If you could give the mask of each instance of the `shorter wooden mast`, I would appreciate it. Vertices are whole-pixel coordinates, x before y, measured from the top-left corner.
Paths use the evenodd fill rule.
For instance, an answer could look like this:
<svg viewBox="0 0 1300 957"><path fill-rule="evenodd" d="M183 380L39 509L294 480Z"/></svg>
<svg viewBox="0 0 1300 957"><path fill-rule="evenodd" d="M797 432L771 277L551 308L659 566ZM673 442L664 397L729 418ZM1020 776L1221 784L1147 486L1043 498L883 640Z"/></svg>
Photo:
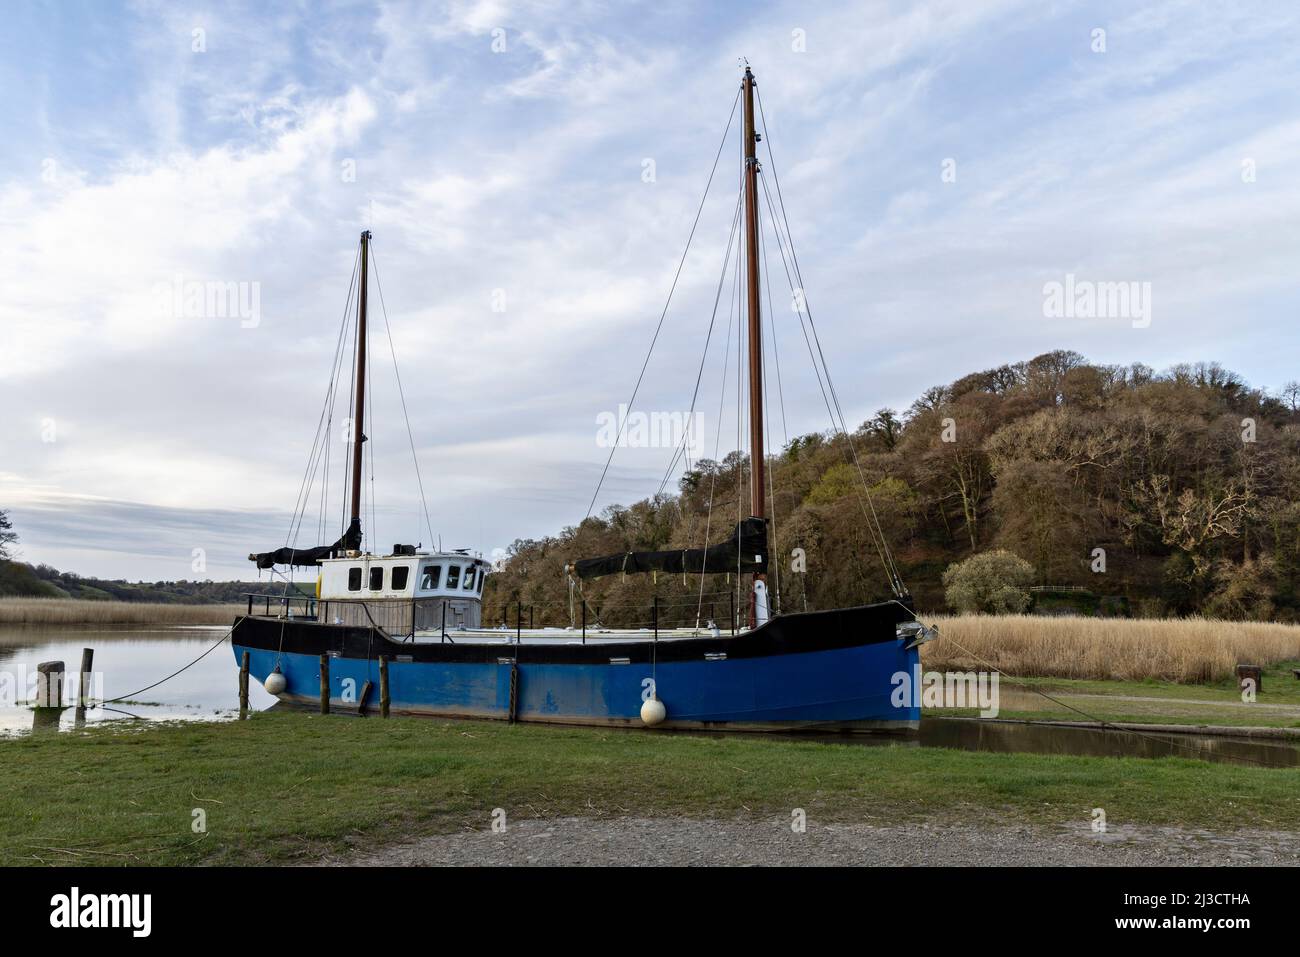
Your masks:
<svg viewBox="0 0 1300 957"><path fill-rule="evenodd" d="M351 517L349 534L356 534L357 539L353 547L359 547L361 507L363 444L366 440L363 430L365 405L367 328L368 250L371 234L368 230L361 233L361 254L356 356L354 417L352 424L353 440L351 486Z"/></svg>

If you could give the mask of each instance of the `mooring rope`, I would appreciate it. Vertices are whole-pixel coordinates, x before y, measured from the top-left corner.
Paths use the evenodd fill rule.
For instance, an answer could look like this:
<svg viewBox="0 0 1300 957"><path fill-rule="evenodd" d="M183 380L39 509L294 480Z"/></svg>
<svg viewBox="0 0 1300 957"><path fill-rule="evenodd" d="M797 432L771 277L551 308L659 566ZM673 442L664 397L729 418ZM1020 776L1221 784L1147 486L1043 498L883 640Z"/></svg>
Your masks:
<svg viewBox="0 0 1300 957"><path fill-rule="evenodd" d="M126 702L138 695L153 689L187 670L211 653L217 647L231 637L233 630L233 626L222 635L220 639L192 661L173 673L145 687L122 696L104 700L99 703L101 707L106 704Z"/></svg>
<svg viewBox="0 0 1300 957"><path fill-rule="evenodd" d="M677 267L667 298L648 348L646 356L626 407L629 417L661 332L704 208L740 98L740 91L738 88L707 182L680 260ZM621 438L625 423L620 421L618 430L589 505L586 518L590 517L602 488Z"/></svg>

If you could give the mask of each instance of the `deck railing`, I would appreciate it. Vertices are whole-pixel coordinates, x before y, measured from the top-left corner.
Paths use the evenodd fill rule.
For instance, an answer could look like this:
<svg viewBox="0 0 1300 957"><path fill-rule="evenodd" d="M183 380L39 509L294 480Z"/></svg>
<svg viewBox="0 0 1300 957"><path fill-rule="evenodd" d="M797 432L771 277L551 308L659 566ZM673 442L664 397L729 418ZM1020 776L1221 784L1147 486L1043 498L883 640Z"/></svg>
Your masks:
<svg viewBox="0 0 1300 957"><path fill-rule="evenodd" d="M315 619L317 615L317 599L309 596L297 595L246 593L247 615L251 616L258 612L265 617Z"/></svg>
<svg viewBox="0 0 1300 957"><path fill-rule="evenodd" d="M412 638L416 632L440 633L443 641L452 642L446 631L467 627L479 627L466 603L444 597L369 599L322 599L266 594L246 594L247 614L290 619L312 620L355 627L376 627L390 637L399 640Z"/></svg>
<svg viewBox="0 0 1300 957"><path fill-rule="evenodd" d="M573 607L554 608L548 616L545 606L513 602L501 606L500 617L491 624L474 620L469 604L445 597L369 599L317 599L313 597L266 594L246 594L248 615L307 620L357 627L376 627L395 640L412 639L416 633L439 634L442 641L453 642L452 633L469 626L508 629L517 633L539 627L574 627L585 644L589 627L604 628L599 606L594 608L580 598ZM645 605L635 604L638 613L627 614L634 606L623 606L621 616L632 620L618 623L620 627L644 628L658 635L659 630L694 626L697 616L703 621L715 622L720 630L734 635L741 626L745 610L738 606L734 590L723 594L710 594L705 600L665 601L657 597Z"/></svg>

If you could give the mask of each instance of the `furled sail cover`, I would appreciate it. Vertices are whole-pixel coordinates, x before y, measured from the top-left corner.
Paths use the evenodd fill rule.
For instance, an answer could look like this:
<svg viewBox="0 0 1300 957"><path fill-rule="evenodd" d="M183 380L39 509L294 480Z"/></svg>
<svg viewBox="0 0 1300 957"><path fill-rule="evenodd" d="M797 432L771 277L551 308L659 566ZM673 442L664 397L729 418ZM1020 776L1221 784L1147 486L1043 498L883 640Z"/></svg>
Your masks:
<svg viewBox="0 0 1300 957"><path fill-rule="evenodd" d="M738 524L728 540L706 548L657 551L630 552L576 561L573 567L578 578L584 579L619 573L636 573L653 571L726 573L732 571L764 573L767 569L766 523L762 518L750 517Z"/></svg>
<svg viewBox="0 0 1300 957"><path fill-rule="evenodd" d="M335 544L302 549L283 547L269 552L249 554L249 560L255 562L258 569L266 569L277 565L310 566L319 564L322 559L333 557L345 551L359 548L361 540L361 531L359 521L354 520L342 537Z"/></svg>

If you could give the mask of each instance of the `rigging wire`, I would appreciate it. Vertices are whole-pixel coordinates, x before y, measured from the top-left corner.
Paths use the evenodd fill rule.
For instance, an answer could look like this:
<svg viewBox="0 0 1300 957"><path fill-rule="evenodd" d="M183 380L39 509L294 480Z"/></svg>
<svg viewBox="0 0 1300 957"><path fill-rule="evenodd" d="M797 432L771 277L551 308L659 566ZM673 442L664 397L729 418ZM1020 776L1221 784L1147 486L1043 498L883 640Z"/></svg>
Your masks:
<svg viewBox="0 0 1300 957"><path fill-rule="evenodd" d="M369 486L362 489L368 493L370 521L363 533L363 541L368 541L373 552L379 552L375 506L374 471L375 453L373 441L374 430L373 426L374 412L373 385L373 351L369 345L369 324L367 324L366 335L366 379L367 399L365 411L366 425L362 432L363 444L362 448L363 464L368 461L369 467Z"/></svg>
<svg viewBox="0 0 1300 957"><path fill-rule="evenodd" d="M760 230L759 236L761 253L763 264L763 274L766 286L769 310L768 317L778 389L779 408L780 408L783 433L783 447L788 446L790 441L785 408L778 345L776 336L775 313L771 289L771 275L768 265L766 242L766 235Z"/></svg>
<svg viewBox="0 0 1300 957"><path fill-rule="evenodd" d="M768 598L768 609L770 616L775 614L776 601L780 596L780 559L775 557L775 548L778 538L777 516L774 477L775 468L765 469L768 485L768 507L771 513L772 539L768 546L770 565L773 571L773 589ZM767 388L768 365L765 361L762 366L762 385L763 413L765 422L770 421L769 406L769 398Z"/></svg>
<svg viewBox="0 0 1300 957"><path fill-rule="evenodd" d="M331 455L332 441L333 410L331 401L325 427L325 443L323 455L325 465L322 475L321 493L319 503L317 507L317 541L322 542L325 537L326 516L328 504L329 472L329 463Z"/></svg>
<svg viewBox="0 0 1300 957"><path fill-rule="evenodd" d="M719 393L718 417L715 432L714 464L710 476L710 485L703 542L703 546L707 550L718 477L721 470L718 458L720 447L730 360L731 331L737 317L733 310L736 301L734 292L739 283L739 243L736 247L737 267L733 273L733 291L729 296L729 306L727 336L723 351L724 362ZM707 552L702 566L696 615L696 628L702 613L702 606L706 582ZM724 266L724 277L729 266L728 261Z"/></svg>
<svg viewBox="0 0 1300 957"><path fill-rule="evenodd" d="M325 542L329 523L328 517L331 462L333 445L333 434L338 392L338 378L345 346L345 334L350 318L350 306L353 286L350 284L339 334L334 361L331 371L331 386L327 393L328 410L326 416L326 447L322 472L322 488L318 526L318 542ZM355 282L356 271L354 266L353 282Z"/></svg>
<svg viewBox="0 0 1300 957"><path fill-rule="evenodd" d="M793 297L793 282L790 277L789 266L786 259L784 245L768 195L765 181L759 180L763 183L765 199L769 199L768 206L771 216L773 231L777 241L787 279L791 286L793 303L800 322L800 327L828 414L831 420L833 430L842 431L837 424L823 377L823 370L819 365L805 326L802 313L797 309L798 299ZM874 508L870 515L862 502L862 490L855 485L854 491L867 523L868 534L886 573L889 577L888 546L878 521L873 522ZM851 554L854 570L862 587L866 599L870 601L870 588L867 576L861 562L861 558L854 550ZM760 233L765 264L766 262L766 244L765 235ZM771 295L770 271L767 271L769 299ZM853 527L855 542L860 545L856 527ZM775 331L773 337L775 347ZM778 363L778 377L780 371ZM846 455L846 462L850 461Z"/></svg>
<svg viewBox="0 0 1300 957"><path fill-rule="evenodd" d="M285 547L295 548L310 496L311 484L314 480L315 471L321 467L322 460L327 474L328 462L322 451L329 445L327 411L332 419L333 397L337 387L337 380L348 324L350 305L356 282L359 259L359 253L354 259L354 269L345 303L342 321L331 368L331 375L308 462L295 504L294 512L290 522L290 528L286 535ZM293 566L290 562L290 576L282 576L285 582L281 597L285 600L292 585ZM283 644L285 622L281 623L280 648L277 652L277 668ZM271 574L273 579L276 571L272 566ZM318 459L318 452L323 454Z"/></svg>
<svg viewBox="0 0 1300 957"><path fill-rule="evenodd" d="M736 240L738 236L743 192L743 186L738 192L727 244L703 352L688 416L688 423L694 424L695 410L723 289L729 271L733 245L737 253L737 268L733 274L733 289L738 281L740 244ZM685 449L691 433L687 431L678 450L670 461L655 497L662 493L675 469L679 455L685 454L689 462L689 454ZM697 609L695 626L698 630L707 562L710 522L706 522L704 538L701 547L705 550L700 575L700 598ZM730 311L731 299L729 294L728 337L723 349L724 361L729 362L730 334L732 316ZM695 519L693 512L687 519L686 540L689 544L693 539ZM720 439L720 425L715 442L713 481L716 481L716 469L717 443ZM708 514L711 519L712 503L712 489L708 505ZM724 366L723 389L725 395L726 375Z"/></svg>
<svg viewBox="0 0 1300 957"><path fill-rule="evenodd" d="M877 515L852 435L848 430L841 404L830 378L829 370L806 296L806 290L794 247L770 140L767 130L761 94L757 98L765 143L780 207L795 278L804 294L799 300L802 325L802 314L806 314L820 360L826 376L826 385L839 418L839 427L845 436L866 497L875 531L879 535L882 558L893 591L900 596L907 593ZM767 201L771 209L771 197L766 187L764 177L764 192ZM780 233L778 228L777 237L780 245Z"/></svg>
<svg viewBox="0 0 1300 957"><path fill-rule="evenodd" d="M857 459L857 452L833 393L830 389L829 375L823 357L820 364L804 320L807 297L795 297L795 279L791 274L782 237L778 229L776 233L778 247L800 320L801 330L820 385L824 373L827 379L821 389L833 429L846 436L851 454L845 461L856 466L861 485L855 485L855 492L875 549L888 578L893 592L900 597L905 594L866 483L865 476ZM764 186L763 193L775 223L777 217L764 179L760 179Z"/></svg>
<svg viewBox="0 0 1300 957"><path fill-rule="evenodd" d="M345 443L344 475L349 477L343 484L341 491L340 514L340 525L341 535L345 534L349 523L349 491L352 461L355 443L355 430L362 428L360 423L356 422L352 414L355 407L355 376L349 376L348 405L350 427L348 436L349 441ZM349 362L349 368L355 368L360 324L358 321L352 337L352 350Z"/></svg>
<svg viewBox="0 0 1300 957"><path fill-rule="evenodd" d="M789 446L789 437L784 400L778 345L776 333L775 312L772 296L770 271L768 265L765 233L760 228L758 232L760 249L763 265L763 278L767 293L768 309L768 320L773 358L772 365L775 369L783 436L783 450ZM775 554L775 546L779 537L778 531L774 475L776 468L768 469L770 507L772 514L772 544L769 548L769 552ZM780 559L773 562L776 608L780 605ZM763 362L765 419L770 422L770 416L767 411L768 391L766 387L768 363Z"/></svg>
<svg viewBox="0 0 1300 957"><path fill-rule="evenodd" d="M358 248L348 290L331 368L331 373L312 448L286 536L285 547L295 549L317 470L323 470L327 481L329 436L347 330L350 324L350 309L360 264L360 251ZM288 576L281 575L284 581L281 598L286 600L293 581L294 564L290 561ZM283 646L285 622L282 621L277 652L277 669ZM326 485L322 485L322 513L317 523L323 526L326 503L325 494ZM272 579L277 574L273 566L270 570Z"/></svg>
<svg viewBox="0 0 1300 957"><path fill-rule="evenodd" d="M319 455L324 441L322 430L326 428L326 416L332 405L331 396L336 387L340 355L342 351L345 332L348 325L348 311L356 281L359 256L358 261L354 261L354 268L344 309L344 318L336 344L335 354L331 369L331 374L312 447L296 499L285 543L286 548L295 545L305 514L315 473L320 465Z"/></svg>
<svg viewBox="0 0 1300 957"><path fill-rule="evenodd" d="M688 415L688 422L693 421L694 412L699 394L704 370L709 351L721 296L729 269L732 248L738 232L741 206L743 192L738 194L727 245L724 255L723 266L715 296L715 300L706 335L703 353L701 357ZM679 459L685 451L689 438L688 433L683 435L682 440L669 463L655 496L662 494L668 483Z"/></svg>
<svg viewBox="0 0 1300 957"><path fill-rule="evenodd" d="M317 542L323 542L327 533L328 520L330 463L333 445L333 427L337 394L337 380L345 347L345 334L349 319L348 312L353 288L350 284L332 366L329 387L327 391L324 413L324 443L321 458L317 467L322 477L321 494L318 508L317 527Z"/></svg>
<svg viewBox="0 0 1300 957"><path fill-rule="evenodd" d="M430 548L434 547L435 538L431 525L424 488L406 403L392 335L386 310L377 264L372 251L371 261L375 268L376 284L381 303L381 311L383 316L394 367L395 376L409 440L426 527L430 537ZM373 248L373 238L371 244Z"/></svg>
<svg viewBox="0 0 1300 957"><path fill-rule="evenodd" d="M742 420L745 412L744 389L745 354L747 326L745 319L745 299L746 283L738 283L737 294L737 353L736 376L736 448L738 455L736 462L736 520L738 529L744 517L744 506L742 502L744 487L744 462L741 453L745 446L743 441L744 429ZM735 606L737 615L741 615L742 599L742 579L741 568L743 557L738 546L735 588L736 597ZM737 251L738 260L737 273L740 273L739 247ZM752 456L750 466L752 476Z"/></svg>
<svg viewBox="0 0 1300 957"><path fill-rule="evenodd" d="M629 416L661 332L664 322L694 237L736 110L741 95L738 88L715 158L682 255L680 259L663 309L660 316L647 353L626 408ZM621 422L587 511L586 518L590 517L620 441L625 422Z"/></svg>

